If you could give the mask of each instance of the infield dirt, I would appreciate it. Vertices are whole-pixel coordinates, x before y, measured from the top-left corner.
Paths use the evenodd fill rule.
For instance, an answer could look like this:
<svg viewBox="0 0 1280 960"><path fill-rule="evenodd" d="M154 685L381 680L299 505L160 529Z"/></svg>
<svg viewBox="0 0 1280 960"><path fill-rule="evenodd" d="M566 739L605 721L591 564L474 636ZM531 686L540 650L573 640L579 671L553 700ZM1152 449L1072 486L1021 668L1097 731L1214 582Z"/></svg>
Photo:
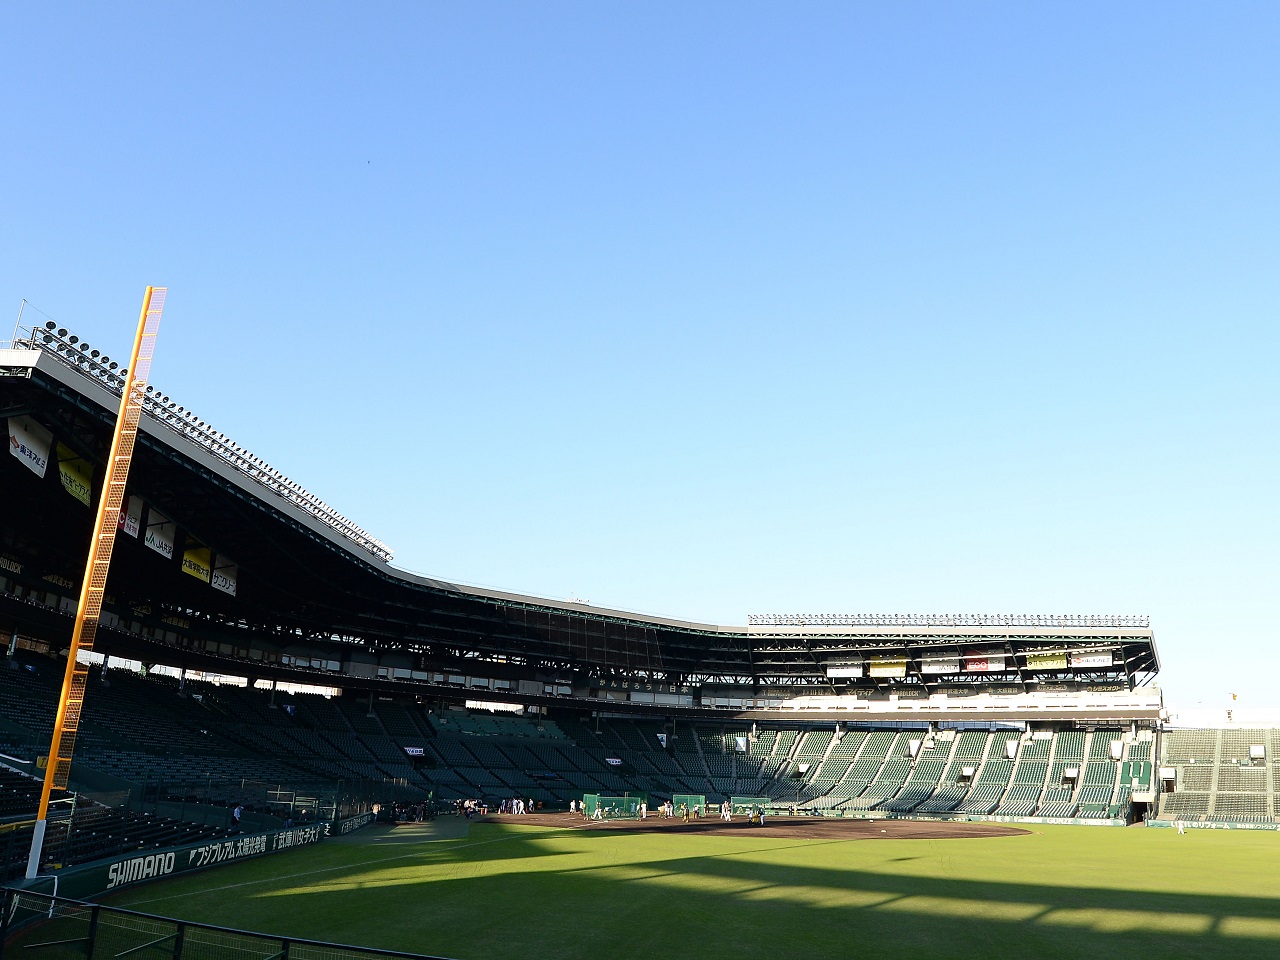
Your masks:
<svg viewBox="0 0 1280 960"><path fill-rule="evenodd" d="M577 815L558 812L523 815L491 815L477 819L481 822L590 830L603 830L738 835L748 832L754 835L791 839L937 839L980 838L1028 835L1030 831L1012 826L962 821L872 820L812 817L767 817L764 826L750 823L745 816L726 822L716 817L695 818L685 823L682 819L651 816L644 820L593 821Z"/></svg>

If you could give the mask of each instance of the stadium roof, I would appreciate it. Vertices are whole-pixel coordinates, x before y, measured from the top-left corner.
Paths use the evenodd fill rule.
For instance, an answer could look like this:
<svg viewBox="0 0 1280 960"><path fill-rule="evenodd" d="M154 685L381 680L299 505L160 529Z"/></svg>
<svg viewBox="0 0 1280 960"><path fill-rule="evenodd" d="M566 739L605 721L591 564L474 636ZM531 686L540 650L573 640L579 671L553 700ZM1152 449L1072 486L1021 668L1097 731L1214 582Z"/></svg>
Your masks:
<svg viewBox="0 0 1280 960"><path fill-rule="evenodd" d="M999 615L754 615L745 627L706 624L454 584L396 569L384 544L161 393L152 391L143 417L129 492L147 506L137 540L121 537L108 586L114 618L98 641L141 659L195 666L230 655L248 669L274 674L289 652L315 651L322 661L441 668L486 662L490 673L568 678L633 677L674 683L760 685L812 684L825 689L1004 682L1026 691L1049 682L1148 684L1159 668L1152 630L1144 617ZM0 353L0 413L13 424L27 417L54 438L49 471L40 479L17 457L4 458L0 478L23 505L0 544L9 578L24 586L24 604L0 597L0 609L14 626L56 635L60 620L30 601L34 584L74 597L91 521L90 510L64 494L59 479L63 459L79 458L101 473L123 378L108 361L63 329L36 329ZM221 573L224 591L182 571L183 554L191 549ZM167 557L145 545L148 529L178 540Z"/></svg>

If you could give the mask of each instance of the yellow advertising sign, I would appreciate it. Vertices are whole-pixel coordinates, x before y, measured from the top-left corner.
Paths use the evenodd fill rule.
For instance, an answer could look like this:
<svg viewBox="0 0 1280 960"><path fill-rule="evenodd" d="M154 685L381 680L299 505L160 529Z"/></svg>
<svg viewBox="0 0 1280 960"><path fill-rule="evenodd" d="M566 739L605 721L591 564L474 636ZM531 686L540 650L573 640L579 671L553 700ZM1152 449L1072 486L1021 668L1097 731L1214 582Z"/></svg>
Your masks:
<svg viewBox="0 0 1280 960"><path fill-rule="evenodd" d="M1027 669L1040 670L1066 669L1068 664L1066 652L1060 653L1027 653Z"/></svg>
<svg viewBox="0 0 1280 960"><path fill-rule="evenodd" d="M906 677L907 659L897 658L874 656L870 659L869 672L870 677Z"/></svg>
<svg viewBox="0 0 1280 960"><path fill-rule="evenodd" d="M77 456L71 449L60 442L56 444L60 477L63 486L67 492L87 506L91 506L92 480L92 466L86 461Z"/></svg>
<svg viewBox="0 0 1280 960"><path fill-rule="evenodd" d="M211 581L212 567L212 557L209 548L197 546L188 546L183 552L182 567L183 571L207 583Z"/></svg>

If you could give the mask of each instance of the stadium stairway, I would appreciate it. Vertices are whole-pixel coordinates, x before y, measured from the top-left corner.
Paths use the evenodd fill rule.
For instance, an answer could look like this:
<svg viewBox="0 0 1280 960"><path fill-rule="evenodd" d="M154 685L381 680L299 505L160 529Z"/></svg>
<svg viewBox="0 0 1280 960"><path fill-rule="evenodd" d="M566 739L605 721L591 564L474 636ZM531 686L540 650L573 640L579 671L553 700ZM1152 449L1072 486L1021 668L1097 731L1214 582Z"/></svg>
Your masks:
<svg viewBox="0 0 1280 960"><path fill-rule="evenodd" d="M946 767L933 791L915 807L917 813L928 814L954 811L969 791L969 780L965 779L964 769L970 769L970 779L976 773L981 764L990 736L988 732L943 730L938 736L940 742L952 741Z"/></svg>

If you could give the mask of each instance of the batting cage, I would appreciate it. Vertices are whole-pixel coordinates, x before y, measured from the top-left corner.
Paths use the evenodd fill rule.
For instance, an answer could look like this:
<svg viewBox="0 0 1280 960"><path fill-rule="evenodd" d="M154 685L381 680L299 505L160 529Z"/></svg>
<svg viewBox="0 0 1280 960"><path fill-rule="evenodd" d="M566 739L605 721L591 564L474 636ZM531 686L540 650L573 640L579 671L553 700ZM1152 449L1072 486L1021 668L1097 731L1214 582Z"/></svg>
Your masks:
<svg viewBox="0 0 1280 960"><path fill-rule="evenodd" d="M763 797L730 797L730 807L733 814L749 815L753 809L764 809L772 802L769 798Z"/></svg>
<svg viewBox="0 0 1280 960"><path fill-rule="evenodd" d="M674 795L672 801L673 810L677 815L681 814L682 806L687 808L691 816L704 816L706 812L706 795Z"/></svg>
<svg viewBox="0 0 1280 960"><path fill-rule="evenodd" d="M642 798L638 796L616 797L588 794L583 796L584 811L587 818L595 820L639 819Z"/></svg>

